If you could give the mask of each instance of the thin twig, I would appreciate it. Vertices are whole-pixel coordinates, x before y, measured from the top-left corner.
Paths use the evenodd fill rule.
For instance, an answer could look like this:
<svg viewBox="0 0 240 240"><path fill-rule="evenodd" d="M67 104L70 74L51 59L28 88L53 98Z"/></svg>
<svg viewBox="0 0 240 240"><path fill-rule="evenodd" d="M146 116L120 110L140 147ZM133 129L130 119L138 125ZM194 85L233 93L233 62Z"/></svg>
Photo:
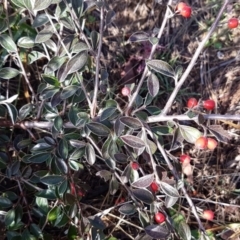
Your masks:
<svg viewBox="0 0 240 240"><path fill-rule="evenodd" d="M189 74L193 68L198 58L206 43L209 39L212 34L218 25L218 23L226 7L230 0L225 0L225 1L220 10L216 18L209 31L205 37L199 45L188 66L181 78L178 82L173 91L164 108L160 114L157 116L163 116L167 114L173 103L181 87L187 78Z"/></svg>
<svg viewBox="0 0 240 240"><path fill-rule="evenodd" d="M91 117L94 118L95 114L96 114L97 100L99 85L99 75L100 63L100 59L102 51L102 45L104 22L104 9L103 5L100 9L100 20L99 37L98 50L96 58L96 67L95 78L94 91L92 103L91 113Z"/></svg>
<svg viewBox="0 0 240 240"><path fill-rule="evenodd" d="M167 164L169 169L172 173L177 182L181 181L181 180L178 175L175 169L172 164L168 158L166 153L165 151L159 142L156 138L154 134L149 130L146 127L146 129L150 135L153 139L158 148L161 153ZM184 185L183 186L182 184L181 189L186 199L187 200L190 207L198 223L200 230L204 233L205 233L205 229L199 217L195 206L192 200L188 194L186 189Z"/></svg>
<svg viewBox="0 0 240 240"><path fill-rule="evenodd" d="M129 114L129 112L132 106L135 101L137 96L148 73L148 68L146 65L145 68L141 78L135 91L132 96L128 105L125 111L128 116ZM168 19L169 14L169 10L167 7L165 14L164 19L161 26L160 30L159 30L157 38L160 39L162 35ZM158 46L158 44L156 44L152 47L150 55L148 59L149 60L151 60L152 59L155 52ZM171 5L172 1L173 0L169 0L168 3L168 5Z"/></svg>

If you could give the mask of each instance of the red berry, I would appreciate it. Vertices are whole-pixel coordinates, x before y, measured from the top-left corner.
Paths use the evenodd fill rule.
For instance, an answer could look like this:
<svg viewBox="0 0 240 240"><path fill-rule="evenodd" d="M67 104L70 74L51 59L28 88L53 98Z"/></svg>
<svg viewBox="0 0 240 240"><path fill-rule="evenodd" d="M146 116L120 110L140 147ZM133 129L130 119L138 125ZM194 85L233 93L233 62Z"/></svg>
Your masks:
<svg viewBox="0 0 240 240"><path fill-rule="evenodd" d="M214 150L217 146L218 143L215 139L211 138L207 138L208 142L207 144L207 148L210 150Z"/></svg>
<svg viewBox="0 0 240 240"><path fill-rule="evenodd" d="M195 147L198 149L206 149L207 148L208 140L206 137L201 137L197 139L195 143Z"/></svg>
<svg viewBox="0 0 240 240"><path fill-rule="evenodd" d="M157 223L161 224L162 223L166 220L166 218L164 214L160 212L159 212L157 213L156 213L154 217L156 222Z"/></svg>
<svg viewBox="0 0 240 240"><path fill-rule="evenodd" d="M203 107L207 110L213 110L215 107L215 102L213 100L209 99L203 102Z"/></svg>
<svg viewBox="0 0 240 240"><path fill-rule="evenodd" d="M232 29L238 27L239 22L237 18L232 18L228 20L228 28Z"/></svg>
<svg viewBox="0 0 240 240"><path fill-rule="evenodd" d="M190 98L187 103L187 107L190 108L192 108L198 105L198 102L196 98Z"/></svg>
<svg viewBox="0 0 240 240"><path fill-rule="evenodd" d="M116 205L120 204L125 202L125 200L122 196L122 198L119 199L119 198L116 199L115 204Z"/></svg>
<svg viewBox="0 0 240 240"><path fill-rule="evenodd" d="M190 156L185 154L183 155L181 155L180 158L180 162L184 164L189 164L191 160Z"/></svg>
<svg viewBox="0 0 240 240"><path fill-rule="evenodd" d="M211 210L204 210L202 216L204 219L209 220L213 220L214 216L214 212Z"/></svg>
<svg viewBox="0 0 240 240"><path fill-rule="evenodd" d="M159 188L156 182L152 182L150 186L150 187L153 192L157 192L159 189Z"/></svg>
<svg viewBox="0 0 240 240"><path fill-rule="evenodd" d="M177 11L182 12L180 11L184 8L183 7L187 6L187 4L183 2L179 2L176 8Z"/></svg>
<svg viewBox="0 0 240 240"><path fill-rule="evenodd" d="M125 87L123 87L121 91L122 95L125 96L129 96L131 92L130 89L131 88Z"/></svg>
<svg viewBox="0 0 240 240"><path fill-rule="evenodd" d="M189 18L191 15L192 10L191 7L187 6L184 6L180 12L181 15L186 18Z"/></svg>
<svg viewBox="0 0 240 240"><path fill-rule="evenodd" d="M138 170L139 168L139 164L137 162L133 162L132 161L131 166L133 170Z"/></svg>

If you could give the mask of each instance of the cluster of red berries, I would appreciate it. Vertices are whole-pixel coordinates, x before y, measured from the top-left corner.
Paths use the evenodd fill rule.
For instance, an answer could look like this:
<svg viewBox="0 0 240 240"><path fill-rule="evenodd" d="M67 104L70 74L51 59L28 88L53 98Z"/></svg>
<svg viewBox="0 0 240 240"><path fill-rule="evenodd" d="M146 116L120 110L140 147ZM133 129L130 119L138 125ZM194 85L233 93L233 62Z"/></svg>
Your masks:
<svg viewBox="0 0 240 240"><path fill-rule="evenodd" d="M179 14L186 18L189 18L191 15L192 10L190 6L189 7L186 3L182 2L179 2L176 8L176 11L180 13Z"/></svg>
<svg viewBox="0 0 240 240"><path fill-rule="evenodd" d="M203 102L203 107L207 110L213 110L215 108L215 104L214 100L209 99L204 101ZM190 98L187 103L187 107L189 108L193 108L198 105L198 100L195 98Z"/></svg>
<svg viewBox="0 0 240 240"><path fill-rule="evenodd" d="M217 147L217 143L218 144L216 140L212 138L208 138L203 136L199 138L198 138L195 143L195 147L198 149L206 149L213 150Z"/></svg>

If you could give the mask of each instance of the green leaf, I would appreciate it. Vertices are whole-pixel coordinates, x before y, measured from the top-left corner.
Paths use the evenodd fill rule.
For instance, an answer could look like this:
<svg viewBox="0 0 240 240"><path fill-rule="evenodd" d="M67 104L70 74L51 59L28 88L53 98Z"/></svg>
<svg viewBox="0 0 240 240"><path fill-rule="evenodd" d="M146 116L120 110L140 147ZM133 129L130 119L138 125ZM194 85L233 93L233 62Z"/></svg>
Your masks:
<svg viewBox="0 0 240 240"><path fill-rule="evenodd" d="M59 133L62 129L63 125L63 121L61 117L59 116L57 116L54 120L54 127Z"/></svg>
<svg viewBox="0 0 240 240"><path fill-rule="evenodd" d="M137 32L136 32L132 34L129 38L130 43L131 42L135 42L148 41L149 37L149 34L145 32L141 31Z"/></svg>
<svg viewBox="0 0 240 240"><path fill-rule="evenodd" d="M85 66L86 63L88 58L88 54L87 51L83 51L79 53L78 53L73 57L69 60L66 66L66 70L67 74L70 74L75 72L81 69Z"/></svg>
<svg viewBox="0 0 240 240"><path fill-rule="evenodd" d="M172 77L173 78L175 77L175 73L172 67L167 63L161 60L160 60L152 59L154 60L150 60L146 62L146 64L149 68L166 76Z"/></svg>
<svg viewBox="0 0 240 240"><path fill-rule="evenodd" d="M93 146L91 144L87 143L86 148L86 159L89 164L92 165L94 164L96 160L96 156Z"/></svg>
<svg viewBox="0 0 240 240"><path fill-rule="evenodd" d="M193 127L184 125L179 125L179 129L182 137L188 142L194 144L198 138L202 136L203 134L197 129Z"/></svg>
<svg viewBox="0 0 240 240"><path fill-rule="evenodd" d="M5 68L0 69L0 78L4 79L8 79L7 80L15 77L21 73L17 70L17 69L9 67L5 67Z"/></svg>
<svg viewBox="0 0 240 240"><path fill-rule="evenodd" d="M57 219L60 213L60 207L56 206L54 207L49 211L47 215L47 219L50 221L53 221Z"/></svg>
<svg viewBox="0 0 240 240"><path fill-rule="evenodd" d="M103 111L100 118L100 121L103 121L109 118L116 112L117 108L115 107L110 107L108 108L107 108L104 110Z"/></svg>
<svg viewBox="0 0 240 240"><path fill-rule="evenodd" d="M12 203L8 198L4 197L0 197L0 206L3 208L8 208L12 206Z"/></svg>
<svg viewBox="0 0 240 240"><path fill-rule="evenodd" d="M5 217L5 224L7 227L15 225L15 209L10 209L7 213Z"/></svg>
<svg viewBox="0 0 240 240"><path fill-rule="evenodd" d="M133 148L139 149L144 148L145 148L145 143L139 138L135 136L131 135L125 135L120 137L123 142L129 146Z"/></svg>
<svg viewBox="0 0 240 240"><path fill-rule="evenodd" d="M167 195L171 197L178 198L179 196L179 194L176 188L172 187L172 186L165 182L161 182L160 186L161 186L162 191Z"/></svg>
<svg viewBox="0 0 240 240"><path fill-rule="evenodd" d="M68 166L64 160L63 159L57 158L56 160L56 164L61 173L66 174L68 173Z"/></svg>
<svg viewBox="0 0 240 240"><path fill-rule="evenodd" d="M37 163L42 163L46 161L49 161L52 157L51 153L50 153L44 152L46 153L41 153L33 155L28 159L30 162Z"/></svg>
<svg viewBox="0 0 240 240"><path fill-rule="evenodd" d="M23 2L23 0L11 0L12 3L21 8L25 8L25 6Z"/></svg>
<svg viewBox="0 0 240 240"><path fill-rule="evenodd" d="M14 125L17 119L18 114L17 110L15 106L11 104L5 103L0 102L0 104L4 104L6 106L12 122Z"/></svg>
<svg viewBox="0 0 240 240"><path fill-rule="evenodd" d="M58 146L58 152L61 158L63 158L65 161L68 157L68 144L66 140L64 139L60 139Z"/></svg>
<svg viewBox="0 0 240 240"><path fill-rule="evenodd" d="M93 123L88 123L87 126L91 132L92 132L98 136L108 136L110 133L110 129L104 125L100 123L92 122Z"/></svg>
<svg viewBox="0 0 240 240"><path fill-rule="evenodd" d="M34 11L38 11L46 9L52 4L52 0L43 0L45 1L40 0L36 0L34 1L34 5L33 9Z"/></svg>
<svg viewBox="0 0 240 240"><path fill-rule="evenodd" d="M30 230L33 235L39 239L44 239L43 234L39 226L33 223L33 224L30 225Z"/></svg>
<svg viewBox="0 0 240 240"><path fill-rule="evenodd" d="M27 60L29 64L31 64L39 59L43 58L47 58L45 57L47 56L42 53L37 51L31 51L27 56Z"/></svg>
<svg viewBox="0 0 240 240"><path fill-rule="evenodd" d="M63 99L63 100L68 98L75 94L76 92L79 88L79 86L74 85L70 85L72 86L65 87L62 91L60 95L60 98Z"/></svg>
<svg viewBox="0 0 240 240"><path fill-rule="evenodd" d="M121 117L120 120L123 124L130 128L134 129L138 129L142 127L142 123L137 119L132 117Z"/></svg>
<svg viewBox="0 0 240 240"><path fill-rule="evenodd" d="M37 35L35 39L35 43L43 43L50 39L51 38L53 34L53 30L51 25L47 25L49 26L45 26L43 30L40 31Z"/></svg>
<svg viewBox="0 0 240 240"><path fill-rule="evenodd" d="M98 44L99 40L99 33L97 31L93 30L90 35L90 39L91 39L92 46L94 50L97 49Z"/></svg>
<svg viewBox="0 0 240 240"><path fill-rule="evenodd" d="M133 196L139 200L147 204L151 204L154 200L154 196L153 195L149 190L145 189L133 189L132 192Z"/></svg>
<svg viewBox="0 0 240 240"><path fill-rule="evenodd" d="M17 47L13 40L6 34L1 34L0 37L0 43L3 48L10 52L17 52Z"/></svg>
<svg viewBox="0 0 240 240"><path fill-rule="evenodd" d="M41 14L37 15L34 19L32 26L33 27L35 28L40 27L44 25L48 22L49 22L49 19L46 14Z"/></svg>
<svg viewBox="0 0 240 240"><path fill-rule="evenodd" d="M47 75L43 74L42 77L45 82L51 85L56 87L60 87L60 83L56 77L49 75Z"/></svg>
<svg viewBox="0 0 240 240"><path fill-rule="evenodd" d="M24 37L22 37L18 40L17 45L20 47L29 49L27 48L33 48L35 43L34 38L26 36Z"/></svg>
<svg viewBox="0 0 240 240"><path fill-rule="evenodd" d="M17 99L18 98L18 94L17 94L15 95L14 95L11 97L7 99L0 101L0 104L5 103L11 103Z"/></svg>
<svg viewBox="0 0 240 240"><path fill-rule="evenodd" d="M39 180L44 184L49 185L57 185L64 181L66 179L62 176L58 175L49 175L47 176L43 177Z"/></svg>
<svg viewBox="0 0 240 240"><path fill-rule="evenodd" d="M170 235L170 231L164 226L166 225L150 225L145 228L145 230L146 234L155 239L168 239L169 235Z"/></svg>
<svg viewBox="0 0 240 240"><path fill-rule="evenodd" d="M36 205L43 211L43 213L47 214L47 213L49 210L48 202L47 198L39 197L37 196L35 200L36 201Z"/></svg>
<svg viewBox="0 0 240 240"><path fill-rule="evenodd" d="M192 238L190 227L188 225L185 221L181 221L177 226L177 230L179 231L177 231L181 238L185 240L191 240Z"/></svg>
<svg viewBox="0 0 240 240"><path fill-rule="evenodd" d="M133 186L131 187L142 188L147 188L152 183L154 179L154 175L152 174L148 174L144 176L135 181L131 184Z"/></svg>
<svg viewBox="0 0 240 240"><path fill-rule="evenodd" d="M127 215L133 215L136 211L136 207L133 205L129 203L127 203L123 205L117 210L122 214Z"/></svg>
<svg viewBox="0 0 240 240"><path fill-rule="evenodd" d="M154 73L151 73L148 78L147 81L148 90L151 96L154 97L158 94L159 90L159 81L157 77Z"/></svg>

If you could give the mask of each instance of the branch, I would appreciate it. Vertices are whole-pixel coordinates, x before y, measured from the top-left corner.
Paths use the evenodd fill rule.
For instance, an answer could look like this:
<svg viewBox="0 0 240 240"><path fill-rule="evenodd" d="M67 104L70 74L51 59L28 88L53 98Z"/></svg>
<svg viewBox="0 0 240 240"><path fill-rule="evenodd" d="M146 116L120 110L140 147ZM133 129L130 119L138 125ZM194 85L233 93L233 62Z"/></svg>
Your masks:
<svg viewBox="0 0 240 240"><path fill-rule="evenodd" d="M226 7L230 0L225 0L225 1L218 14L208 33L199 45L188 66L172 93L163 110L159 115L160 116L166 115L169 110L171 107L175 98L179 91L181 87L187 78L189 74L194 66L198 58L206 43L207 42L217 26L218 26L218 23Z"/></svg>

